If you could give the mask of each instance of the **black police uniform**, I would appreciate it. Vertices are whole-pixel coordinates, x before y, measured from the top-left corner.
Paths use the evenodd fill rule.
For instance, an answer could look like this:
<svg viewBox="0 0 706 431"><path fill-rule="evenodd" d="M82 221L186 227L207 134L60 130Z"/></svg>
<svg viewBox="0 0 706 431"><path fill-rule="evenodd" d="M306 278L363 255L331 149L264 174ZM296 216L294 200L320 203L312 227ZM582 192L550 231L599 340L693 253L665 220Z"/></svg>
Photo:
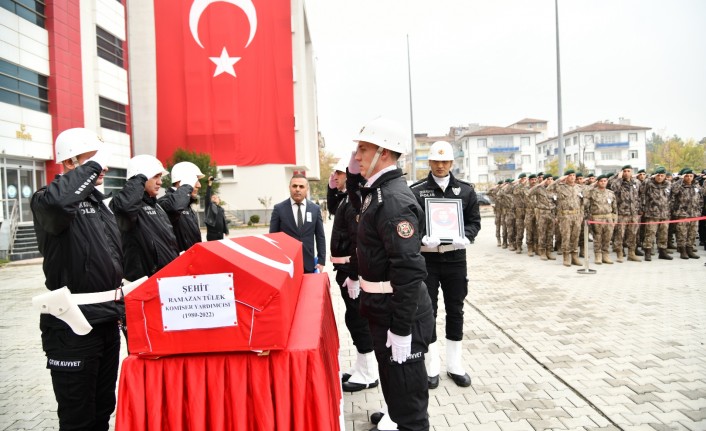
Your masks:
<svg viewBox="0 0 706 431"><path fill-rule="evenodd" d="M195 244L201 241L201 232L199 226L198 218L191 205L197 201L191 195L193 188L191 185L184 185L177 188L169 187L164 195L156 201L168 215L176 238L179 251L185 251Z"/></svg>
<svg viewBox="0 0 706 431"><path fill-rule="evenodd" d="M437 317L439 286L443 292L446 315L446 339L454 341L461 341L463 337L463 305L468 292L468 287L466 253L466 249L459 249L442 252L423 252L428 273L426 283L432 303L435 317ZM481 221L477 197L473 186L469 183L459 180L449 173L450 179L445 191L441 190L430 172L428 177L412 185L411 189L421 207L425 209L425 200L429 198L437 198L458 199L462 201L463 218L465 235L472 244L481 227ZM432 343L437 340L436 328L432 338Z"/></svg>
<svg viewBox="0 0 706 431"><path fill-rule="evenodd" d="M358 264L356 256L358 221L358 212L345 193L343 200L337 200L335 217L331 235L331 244L330 248L332 259L349 257L349 263L334 263L333 267L336 272L336 281L339 285L346 309L345 316L345 322L357 351L362 354L373 352L373 344L367 320L360 315L359 308L360 296L355 299L351 299L348 294L348 288L343 286L345 279L358 280ZM360 197L353 192L353 198L359 201Z"/></svg>
<svg viewBox="0 0 706 431"><path fill-rule="evenodd" d="M122 190L115 194L111 201L110 206L114 213L120 230L123 249L123 259L124 277L132 282L144 276L151 276L178 256L179 252L175 236L168 216L158 204L156 199L148 195L144 188L147 179L145 175L139 173L128 180Z"/></svg>
<svg viewBox="0 0 706 431"><path fill-rule="evenodd" d="M123 275L119 233L115 219L103 202L105 196L94 187L101 170L100 164L90 161L56 177L52 183L38 190L31 199L31 207L40 251L44 258L43 267L46 279L45 285L51 291L67 286L72 293L91 293L114 290L120 285ZM85 429L108 430L110 416L116 407L115 391L119 361L120 341L118 322L124 313L123 301L82 305L78 306L93 328L88 334L81 336L74 333L66 323L49 314L41 314L42 345L47 357L47 368L51 370L52 383L58 407L60 429Z"/></svg>
<svg viewBox="0 0 706 431"><path fill-rule="evenodd" d="M205 223L207 230L207 241L219 240L224 238L224 235L229 235L228 225L224 210L221 206L211 202L212 192L212 186L208 184L205 199Z"/></svg>
<svg viewBox="0 0 706 431"><path fill-rule="evenodd" d="M406 183L399 168L384 173L370 186L361 189L362 204L359 218L357 251L359 278L369 282L389 282L394 293L368 293L361 289L360 313L368 319L381 380L382 389L391 419L396 422L400 430L428 430L428 385L424 357L432 335L434 325L432 305L424 282L426 273L424 260L420 253L421 233L424 227L424 214ZM388 329L393 333L400 336L412 335L411 355L401 365L393 361L390 348L385 347Z"/></svg>

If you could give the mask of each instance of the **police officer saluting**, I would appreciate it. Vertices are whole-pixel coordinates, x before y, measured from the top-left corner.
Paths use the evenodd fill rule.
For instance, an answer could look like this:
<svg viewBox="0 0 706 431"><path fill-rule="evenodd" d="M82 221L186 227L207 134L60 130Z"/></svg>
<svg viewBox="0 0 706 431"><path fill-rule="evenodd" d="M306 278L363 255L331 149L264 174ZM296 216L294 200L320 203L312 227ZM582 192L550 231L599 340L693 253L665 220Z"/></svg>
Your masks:
<svg viewBox="0 0 706 431"><path fill-rule="evenodd" d="M420 252L420 240L425 224L423 211L405 181L401 170L396 165L399 156L407 152L408 132L394 122L383 118L377 118L362 128L356 140L358 144L355 158L367 183L361 190L362 204L359 219L357 252L360 289L360 313L368 319L378 365L382 390L389 412L378 425L378 429L398 429L383 425L385 420L390 419L402 430L428 430L428 385L424 357L434 329L433 309L424 281L426 277L425 261Z"/></svg>
<svg viewBox="0 0 706 431"><path fill-rule="evenodd" d="M48 289L52 292L67 286L72 295L106 293L110 300L99 299L94 303L80 305L80 314L92 327L83 335L78 335L66 324L68 311L59 318L49 314L42 314L40 320L43 348L47 357L47 368L51 370L52 382L57 403L60 429L77 429L108 430L110 416L116 407L115 391L120 351L119 320L124 313L124 303L115 300L115 289L119 287L123 276L119 234L115 219L103 201L106 197L95 187L102 184L107 168L107 153L101 149L103 143L94 132L80 127L63 131L56 139L56 162L63 165L64 174L57 176L49 185L38 190L32 197L31 204L39 249L44 257L43 268ZM48 309L53 304L44 304Z"/></svg>
<svg viewBox="0 0 706 431"><path fill-rule="evenodd" d="M198 218L191 205L196 203L201 185L199 180L205 176L194 163L185 161L176 164L172 167L171 176L172 187L167 189L165 195L158 199L158 203L169 217L177 242L179 251L185 251L195 244L202 241Z"/></svg>
<svg viewBox="0 0 706 431"><path fill-rule="evenodd" d="M439 238L427 235L423 237L421 250L426 262L427 276L425 281L431 299L435 317L437 316L439 287L443 293L446 312L446 353L447 373L457 386L466 387L471 385L471 378L465 371L462 364L463 313L464 300L468 292L467 267L465 246L474 241L481 227L481 221L476 194L472 185L455 178L451 172L454 157L451 145L444 141L437 141L430 148L428 160L431 169L427 178L412 185L411 189L422 208L426 208L425 201L430 198L458 200L461 204L463 221L463 235L458 235L443 245ZM439 384L440 361L436 330L434 331L428 354L425 361L430 389L436 388Z"/></svg>

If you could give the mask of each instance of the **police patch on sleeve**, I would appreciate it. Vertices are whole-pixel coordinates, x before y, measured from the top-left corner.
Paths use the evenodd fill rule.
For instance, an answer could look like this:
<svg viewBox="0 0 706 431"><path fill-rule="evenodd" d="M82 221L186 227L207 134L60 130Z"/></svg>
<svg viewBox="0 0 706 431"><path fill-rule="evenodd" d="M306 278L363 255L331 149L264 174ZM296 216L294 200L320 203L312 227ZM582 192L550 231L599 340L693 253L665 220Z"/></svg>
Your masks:
<svg viewBox="0 0 706 431"><path fill-rule="evenodd" d="M406 221L402 221L400 222L399 222L396 229L399 236L406 239L412 237L414 233L414 228L412 224L410 222Z"/></svg>

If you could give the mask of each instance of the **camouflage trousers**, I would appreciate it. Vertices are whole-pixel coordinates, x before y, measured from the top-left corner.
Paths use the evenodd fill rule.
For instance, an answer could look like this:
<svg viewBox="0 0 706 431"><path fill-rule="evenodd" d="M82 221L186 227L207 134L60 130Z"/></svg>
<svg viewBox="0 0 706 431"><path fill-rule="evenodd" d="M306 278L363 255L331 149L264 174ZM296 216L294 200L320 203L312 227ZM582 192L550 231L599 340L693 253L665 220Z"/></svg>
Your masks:
<svg viewBox="0 0 706 431"><path fill-rule="evenodd" d="M537 209L537 223L538 249L551 250L553 249L553 241L555 225L555 218L551 211L552 210L547 210Z"/></svg>
<svg viewBox="0 0 706 431"><path fill-rule="evenodd" d="M513 209L507 209L504 211L505 217L505 224L506 240L508 244L514 244L515 236L515 213Z"/></svg>
<svg viewBox="0 0 706 431"><path fill-rule="evenodd" d="M618 215L618 223L634 223L632 224L617 224L615 230L615 241L614 248L619 251L623 246L624 241L628 249L631 250L635 249L637 245L637 238L639 227L637 223L641 220L639 215Z"/></svg>
<svg viewBox="0 0 706 431"><path fill-rule="evenodd" d="M525 221L525 208L515 208L515 244L517 247L521 247L523 242L524 235Z"/></svg>
<svg viewBox="0 0 706 431"><path fill-rule="evenodd" d="M657 248L662 249L667 249L667 243L668 223L661 223L659 224L650 224L644 225L645 230L644 235L644 239L642 243L642 248L652 248L654 242L657 241ZM651 218L645 218L644 221L649 222L665 221L667 219Z"/></svg>
<svg viewBox="0 0 706 431"><path fill-rule="evenodd" d="M537 226L535 213L535 209L526 209L525 213L524 226L526 233L526 242L528 246L536 246L538 242L537 235Z"/></svg>
<svg viewBox="0 0 706 431"><path fill-rule="evenodd" d="M614 225L612 224L591 224L591 230L593 235L594 245L594 253L609 253L610 243L613 235ZM615 219L609 218L597 220L594 221L607 222L611 222Z"/></svg>
<svg viewBox="0 0 706 431"><path fill-rule="evenodd" d="M495 218L496 236L497 240L501 240L502 236L501 237L502 217L502 209L498 209L497 207L494 208Z"/></svg>
<svg viewBox="0 0 706 431"><path fill-rule="evenodd" d="M677 247L694 247L696 235L698 228L698 224L695 220L691 222L685 222L675 223L676 227L676 237Z"/></svg>
<svg viewBox="0 0 706 431"><path fill-rule="evenodd" d="M558 219L559 229L561 233L561 249L562 253L576 252L578 248L578 238L582 221L582 218L580 214L570 214L568 215L559 215Z"/></svg>

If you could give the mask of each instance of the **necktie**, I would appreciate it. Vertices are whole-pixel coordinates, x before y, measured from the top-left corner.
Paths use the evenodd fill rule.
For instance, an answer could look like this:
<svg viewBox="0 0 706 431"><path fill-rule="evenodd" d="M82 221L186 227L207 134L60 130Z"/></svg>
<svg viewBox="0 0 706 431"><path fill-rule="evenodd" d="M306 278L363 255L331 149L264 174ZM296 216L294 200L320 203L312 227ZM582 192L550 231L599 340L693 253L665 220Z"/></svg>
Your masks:
<svg viewBox="0 0 706 431"><path fill-rule="evenodd" d="M297 211L297 226L300 230L303 226L303 220L301 207L302 203L297 203L298 208Z"/></svg>

